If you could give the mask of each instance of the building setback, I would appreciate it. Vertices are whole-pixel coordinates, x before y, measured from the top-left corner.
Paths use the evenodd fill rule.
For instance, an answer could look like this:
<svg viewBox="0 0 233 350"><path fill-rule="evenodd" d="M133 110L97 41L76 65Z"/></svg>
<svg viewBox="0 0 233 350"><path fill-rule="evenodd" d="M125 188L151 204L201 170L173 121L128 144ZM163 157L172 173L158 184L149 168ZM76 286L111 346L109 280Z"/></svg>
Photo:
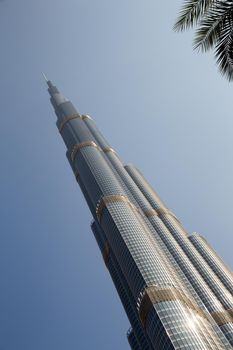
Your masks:
<svg viewBox="0 0 233 350"><path fill-rule="evenodd" d="M131 325L127 335L131 350L165 350L176 349L189 350L232 349L233 341L233 281L232 274L202 236L195 233L189 236L173 212L169 210L145 179L138 169L131 165L124 166L119 157L102 135L89 116L79 114L71 102L63 96L50 81L46 79L51 102L57 117L57 126L67 148L66 154L75 176L93 216L91 227L108 269Z"/></svg>

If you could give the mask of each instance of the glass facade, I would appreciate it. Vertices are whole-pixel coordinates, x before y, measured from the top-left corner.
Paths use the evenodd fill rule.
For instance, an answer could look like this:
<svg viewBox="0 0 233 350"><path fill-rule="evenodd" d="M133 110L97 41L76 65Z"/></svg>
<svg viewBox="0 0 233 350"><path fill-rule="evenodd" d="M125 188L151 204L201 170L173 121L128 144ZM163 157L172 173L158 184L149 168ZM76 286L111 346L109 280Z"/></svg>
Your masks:
<svg viewBox="0 0 233 350"><path fill-rule="evenodd" d="M188 236L178 219L165 205L137 169L132 166L124 166L117 154L111 147L97 128L93 120L88 115L80 115L70 101L62 95L51 82L47 81L50 100L57 116L57 126L67 148L66 155L79 185L93 216L92 229L107 268L113 281L131 325L127 335L131 349L159 350L180 349L184 350L201 349L232 349L233 341L233 325L232 274L202 238L196 235Z"/></svg>
<svg viewBox="0 0 233 350"><path fill-rule="evenodd" d="M189 236L189 240L191 241L193 245L199 253L205 260L211 269L218 277L224 285L227 290L232 294L233 294L233 287L232 274L222 260L218 257L216 253L210 246L206 240L201 235L197 233L193 233L193 234Z"/></svg>

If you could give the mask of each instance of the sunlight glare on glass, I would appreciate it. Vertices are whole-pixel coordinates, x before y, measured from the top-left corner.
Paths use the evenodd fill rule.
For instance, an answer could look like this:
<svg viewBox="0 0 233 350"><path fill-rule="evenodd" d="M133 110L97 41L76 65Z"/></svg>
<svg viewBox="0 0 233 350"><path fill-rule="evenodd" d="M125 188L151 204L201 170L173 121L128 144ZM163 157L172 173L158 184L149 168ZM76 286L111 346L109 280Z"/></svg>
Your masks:
<svg viewBox="0 0 233 350"><path fill-rule="evenodd" d="M188 318L187 319L187 325L190 329L195 330L197 329L197 325L198 321L194 318L190 317Z"/></svg>

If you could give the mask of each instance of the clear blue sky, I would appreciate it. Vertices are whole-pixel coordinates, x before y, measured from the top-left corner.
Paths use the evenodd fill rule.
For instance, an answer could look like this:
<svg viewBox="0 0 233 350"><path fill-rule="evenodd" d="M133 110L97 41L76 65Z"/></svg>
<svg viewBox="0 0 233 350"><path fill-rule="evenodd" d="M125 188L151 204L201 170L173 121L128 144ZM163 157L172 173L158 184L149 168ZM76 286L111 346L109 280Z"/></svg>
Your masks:
<svg viewBox="0 0 233 350"><path fill-rule="evenodd" d="M91 349L112 350L128 350L125 334L129 325L89 227L91 217L65 156L65 148L55 125L55 120L41 72L45 72L72 101L80 112L90 114L125 162L131 162L140 168L168 205L175 212L189 232L197 231L203 234L228 264L232 266L233 196L233 129L232 86L218 74L212 54L203 55L192 52L192 33L176 34L171 30L182 1L130 0L6 0L0 2L0 32L1 54L0 58L1 116L1 224L0 247L0 350L87 350Z"/></svg>

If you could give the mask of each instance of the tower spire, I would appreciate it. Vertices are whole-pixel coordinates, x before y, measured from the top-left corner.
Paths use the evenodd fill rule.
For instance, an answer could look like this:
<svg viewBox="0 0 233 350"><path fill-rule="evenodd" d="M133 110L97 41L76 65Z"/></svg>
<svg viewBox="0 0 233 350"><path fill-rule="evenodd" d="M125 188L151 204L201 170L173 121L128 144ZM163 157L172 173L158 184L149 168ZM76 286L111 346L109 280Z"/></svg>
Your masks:
<svg viewBox="0 0 233 350"><path fill-rule="evenodd" d="M48 83L48 79L44 72L42 72L42 74L46 82L47 83Z"/></svg>

